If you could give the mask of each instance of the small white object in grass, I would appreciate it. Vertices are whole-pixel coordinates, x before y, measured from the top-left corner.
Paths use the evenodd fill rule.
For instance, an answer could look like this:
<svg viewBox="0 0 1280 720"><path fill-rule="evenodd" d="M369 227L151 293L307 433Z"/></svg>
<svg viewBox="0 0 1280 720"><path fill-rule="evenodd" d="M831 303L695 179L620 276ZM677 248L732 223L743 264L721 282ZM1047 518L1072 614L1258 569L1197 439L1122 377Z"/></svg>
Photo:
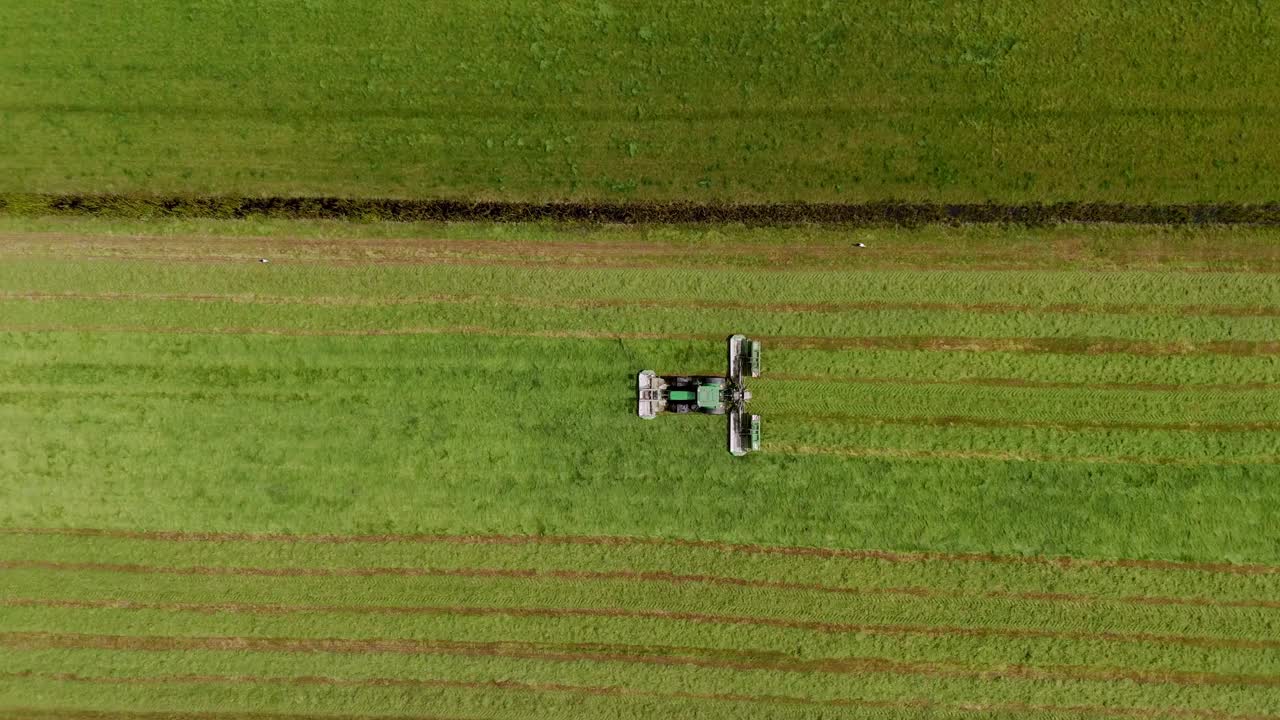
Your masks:
<svg viewBox="0 0 1280 720"><path fill-rule="evenodd" d="M260 258L260 263L267 263L271 262L267 259L265 258Z"/></svg>
<svg viewBox="0 0 1280 720"><path fill-rule="evenodd" d="M858 243L855 243L855 247L864 248L866 247L865 243L860 242L856 242Z"/></svg>

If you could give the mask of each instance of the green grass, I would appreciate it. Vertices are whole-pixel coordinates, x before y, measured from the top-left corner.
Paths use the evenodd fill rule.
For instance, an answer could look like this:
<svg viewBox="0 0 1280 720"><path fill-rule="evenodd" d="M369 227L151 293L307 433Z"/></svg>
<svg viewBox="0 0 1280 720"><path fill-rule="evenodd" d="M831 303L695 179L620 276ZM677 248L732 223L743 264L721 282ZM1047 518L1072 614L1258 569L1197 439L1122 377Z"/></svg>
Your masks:
<svg viewBox="0 0 1280 720"><path fill-rule="evenodd" d="M136 4L109 1L71 4L6 4L0 11L0 191L98 191L437 196L498 199L857 201L888 198L948 201L1104 199L1123 202L1272 201L1280 197L1280 127L1276 123L1280 9L1268 1L1177 7L1157 2L1037 2L988 6L926 3L815 6L796 0L757 7L723 0L661 6L598 2L374 3L356 7L336 2Z"/></svg>
<svg viewBox="0 0 1280 720"><path fill-rule="evenodd" d="M368 531L537 532L696 536L779 543L1273 562L1280 553L1267 519L1275 508L1271 438L1280 372L1277 356L766 349L766 376L754 385L766 427L766 453L735 463L721 453L723 425L705 417L635 424L632 409L635 370L713 372L723 364L722 338L733 332L827 336L1057 337L1084 350L1094 337L1167 344L1272 339L1273 318L1202 313L1211 306L1273 313L1280 290L1270 272L1201 272L1219 263L1267 261L1266 230L1185 231L1110 229L884 231L866 255L854 253L829 230L669 229L654 231L537 227L368 225L367 238L400 236L394 245L367 245L406 265L332 265L363 245L358 237L333 245L309 239L351 236L354 229L326 223L132 223L10 219L0 262L2 470L8 478L0 520L9 525ZM585 249L581 266L514 267L500 246L461 244L447 252L476 264L434 264L412 237L483 241L494 237L557 248L568 239ZM830 266L791 271L688 269L678 253L696 243L708 262L767 259L776 247L808 248ZM750 303L897 303L893 309L753 311L634 303L725 299ZM421 331L428 335L281 337L260 332ZM651 269L594 267L640 246ZM709 340L613 340L614 333L692 333ZM1090 246L1090 271L1062 269L1061 252ZM1002 267L1015 260L1023 270L972 270L970 253ZM164 262L139 233L193 262ZM529 333L584 331L597 339L528 337ZM910 308L919 301L953 304L954 309ZM1202 529L1190 533L1168 517L1184 517ZM467 296L458 301L412 300L441 294Z"/></svg>
<svg viewBox="0 0 1280 720"><path fill-rule="evenodd" d="M9 217L0 221L0 530L0 717L76 718L75 711L262 713L468 718L716 718L1113 717L1116 712L1273 714L1280 701L1275 599L1280 591L1276 435L1280 357L1269 343L1280 296L1269 229L895 229L866 235L868 254L831 228L616 229L565 226L379 225L261 222L117 222ZM807 349L767 344L752 407L764 416L764 452L730 458L720 418L634 418L634 371L716 371L723 365L723 338L733 332L834 337L1056 338L1069 353L978 349ZM706 545L152 538L23 533L26 527L293 533L603 535L940 553L944 556L792 555ZM947 553L1161 559L1214 564L1002 562ZM1099 337L1153 343L1154 354L1088 350ZM642 333L706 335L709 339L613 339ZM273 639L294 644L273 650L243 648ZM741 309L689 304L742 300Z"/></svg>
<svg viewBox="0 0 1280 720"><path fill-rule="evenodd" d="M869 559L786 557L667 546L473 545L392 542L345 545L259 541L212 542L2 535L2 561L99 562L122 559L157 567L455 567L512 568L538 572L616 570L714 572L723 577L786 579L865 588L858 594L628 580L570 580L545 577L288 577L177 575L63 568L8 570L0 599L5 697L14 706L177 708L188 684L204 691L187 709L227 708L336 712L362 700L368 713L404 712L407 697L464 715L483 706L496 717L519 711L527 691L488 684L465 688L416 687L403 696L386 687L350 685L362 681L557 683L561 690L541 689L537 711L554 717L574 686L627 688L628 695L601 706L600 712L621 718L676 711L685 701L709 717L774 712L766 696L907 703L924 698L939 704L1168 707L1264 712L1275 706L1275 688L1249 686L1230 676L1274 677L1275 650L1243 647L1200 647L1169 639L1181 635L1217 642L1273 639L1269 609L1133 603L1123 599L1136 594L1229 599L1274 597L1276 577L1089 566L1015 565L940 560L893 563ZM434 646L376 651L105 650L92 647L102 635L172 643L201 638L416 641ZM1104 678L1020 678L1016 667L1052 673L1104 673L1119 668L1145 673L1216 673L1223 682L1186 684L1170 678L1142 684ZM13 599L142 603L251 603L236 610L22 607ZM861 625L863 630L832 631L656 616L653 611ZM803 673L786 667L828 659L889 658L902 664L898 669ZM321 692L273 694L265 679L301 676L342 684ZM559 617L514 615L522 608L622 610L623 616ZM1094 600L987 598L991 589L1038 592L1050 588ZM532 652L528 657L482 657L448 648L457 641ZM856 707L812 709L798 717L875 717ZM932 598L877 594L876 588L927 587L943 594ZM25 633L52 633L64 647L23 647ZM767 666L756 669L714 666L745 654ZM710 664L654 664L644 659L709 659ZM973 635L984 627L1003 633L1031 630L1041 636ZM983 671L1010 675L1001 682L964 675ZM77 682L67 676L123 679L111 684ZM734 702L679 694L752 696ZM635 694L649 694L647 707L632 709ZM209 676L259 679L254 683L209 680ZM413 614L395 608L425 606L438 610ZM934 675L939 667L960 675ZM128 682L139 677L168 682ZM356 606L337 612L326 605Z"/></svg>

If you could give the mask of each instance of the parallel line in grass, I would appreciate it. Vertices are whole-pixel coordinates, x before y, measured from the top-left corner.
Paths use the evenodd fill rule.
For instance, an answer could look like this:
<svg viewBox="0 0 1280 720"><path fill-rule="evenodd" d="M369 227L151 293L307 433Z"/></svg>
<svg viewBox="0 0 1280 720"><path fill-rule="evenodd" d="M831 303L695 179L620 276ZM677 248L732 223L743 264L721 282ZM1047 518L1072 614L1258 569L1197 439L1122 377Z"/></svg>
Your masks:
<svg viewBox="0 0 1280 720"><path fill-rule="evenodd" d="M77 563L20 560L0 562L0 570L45 570L57 572L97 572L133 574L271 577L453 577L528 580L557 580L570 582L623 581L662 583L675 585L696 584L793 591L807 591L860 596L870 594L930 598L954 598L975 597L991 599L1081 603L1112 602L1143 605L1280 609L1280 600L1255 599L1231 600L1198 597L1106 596L1066 593L944 590L920 587L858 587L704 574L684 574L665 571L639 571L623 570L601 571L554 569L383 567L343 568L212 566L164 566L133 564L81 562Z"/></svg>
<svg viewBox="0 0 1280 720"><path fill-rule="evenodd" d="M770 418L781 418L858 425L897 425L922 427L945 426L957 426L987 428L1026 428L1072 430L1110 429L1131 430L1187 431L1217 433L1261 431L1280 431L1280 421L1264 421L1229 423L1205 422L1160 423L1150 422L1102 421L1049 421L1018 419L1001 419L961 416L883 417L836 413L805 413L776 411L769 413Z"/></svg>
<svg viewBox="0 0 1280 720"><path fill-rule="evenodd" d="M834 337L765 335L756 337L779 349L841 351L867 349L940 352L1008 352L1046 354L1123 354L1149 356L1227 355L1232 356L1280 356L1280 340L1255 341L1235 340L1160 342L1106 338L995 338L973 337L895 336ZM524 330L471 325L430 327L420 326L393 328L324 328L245 326L233 327L137 326L104 324L78 325L13 324L0 326L0 332L80 332L198 335L352 336L479 335L502 337L704 341L724 341L722 334L622 332L599 330Z"/></svg>
<svg viewBox="0 0 1280 720"><path fill-rule="evenodd" d="M1280 640L1257 640L1168 634L1072 631L1025 628L998 628L891 624L842 623L769 617L658 610L611 608L338 605L228 602L209 603L17 598L0 600L0 606L80 609L151 610L207 614L238 613L261 615L282 615L315 613L456 616L479 617L548 618L580 617L636 619L736 626L754 626L798 630L827 634L859 634L893 636L956 637L995 637L1015 639L1054 639L1241 649L1280 649Z"/></svg>
<svg viewBox="0 0 1280 720"><path fill-rule="evenodd" d="M356 307L432 304L463 304L490 303L528 307L583 308L611 307L724 309L760 312L835 313L862 311L929 311L995 314L1166 315L1232 317L1280 317L1280 307L1186 305L1057 303L1053 304L902 302L873 301L853 302L750 302L663 298L600 298L582 299L490 294L437 294L385 297L331 296L289 296L246 294L181 294L169 293L0 291L0 301L138 301Z"/></svg>
<svg viewBox="0 0 1280 720"><path fill-rule="evenodd" d="M1175 570L1255 575L1280 574L1280 566L1255 563L1202 562L1144 559L1103 559L981 553L911 552L879 550L770 545L704 540L626 536L474 534L470 535L433 534L299 534L244 532L212 532L165 530L132 530L109 528L0 527L0 535L88 537L187 543L222 542L261 542L318 544L386 543L495 545L581 545L610 547L647 546L712 550L727 553L836 558L893 562L969 562L1044 565L1059 567L1139 568L1155 570Z"/></svg>
<svg viewBox="0 0 1280 720"><path fill-rule="evenodd" d="M993 387L1008 388L1101 390L1169 392L1191 392L1212 391L1241 392L1275 390L1280 389L1280 383L1255 382L1251 383L1204 383L1192 384L1096 382L1047 381L1018 378L979 377L961 378L866 377L813 374L780 373L768 372L768 378L773 380L811 382L880 385ZM718 370L699 374L715 375Z"/></svg>
<svg viewBox="0 0 1280 720"><path fill-rule="evenodd" d="M927 450L896 448L846 448L785 444L777 444L766 449L769 454L834 456L856 458L877 458L933 460L938 459L1008 462L1027 462L1132 465L1183 466L1198 467L1245 465L1269 465L1280 464L1280 454L1237 457L1192 458L1188 457L1058 455L1027 452L1002 452L962 450Z"/></svg>
<svg viewBox="0 0 1280 720"><path fill-rule="evenodd" d="M1190 686L1280 687L1280 675L1084 666L1007 664L985 668L956 662L904 661L881 657L834 657L802 659L777 651L654 645L618 645L584 642L462 641L367 638L363 639L223 636L150 636L31 632L0 633L0 646L18 650L97 650L154 652L189 651L356 654L392 654L468 657L495 657L544 662L593 662L710 668L730 670L859 675L887 674L891 675L989 680L1112 682Z"/></svg>
<svg viewBox="0 0 1280 720"><path fill-rule="evenodd" d="M162 711L138 711L98 710L79 708L43 708L15 707L11 708L0 708L0 720L476 720L452 715L362 715L322 713L316 714L281 713L246 711L192 711L184 710Z"/></svg>
<svg viewBox="0 0 1280 720"><path fill-rule="evenodd" d="M980 702L944 703L923 698L887 700L874 700L855 698L813 698L789 695L754 695L681 691L660 691L614 685L595 686L558 683L533 683L507 679L485 681L419 677L413 678L378 677L360 679L313 676L203 675L113 676L85 676L72 673L40 673L22 671L0 674L0 679L31 680L118 685L173 684L265 684L269 685L441 689L459 689L496 692L555 693L617 697L639 697L703 701L866 709L905 709L971 713L984 716L997 712L1039 714L1065 714L1116 717L1182 717L1209 720L1280 720L1280 714L1240 714L1218 709L1174 707L1136 707L1073 705L1069 706L1027 703L984 703Z"/></svg>

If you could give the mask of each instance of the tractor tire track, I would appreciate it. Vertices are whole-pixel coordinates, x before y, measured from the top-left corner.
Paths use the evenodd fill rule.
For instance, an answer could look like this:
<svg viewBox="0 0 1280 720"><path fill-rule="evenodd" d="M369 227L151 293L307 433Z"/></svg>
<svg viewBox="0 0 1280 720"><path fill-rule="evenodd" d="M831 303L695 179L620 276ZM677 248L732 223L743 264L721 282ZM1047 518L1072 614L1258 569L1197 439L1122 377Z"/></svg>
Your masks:
<svg viewBox="0 0 1280 720"><path fill-rule="evenodd" d="M872 560L895 563L936 562L968 562L1054 566L1063 569L1075 567L1120 568L1206 572L1249 575L1280 575L1280 566L1254 563L1202 562L1147 559L1107 559L1025 555L998 555L990 553L908 552L903 551L768 545L710 540L627 536L520 535L374 534L297 534L242 532L209 532L45 527L41 528L0 528L0 535L85 537L189 543L220 542L264 542L300 544L404 543L421 544L506 545L577 545L611 547L660 547L702 549L730 554L773 555L855 560Z"/></svg>
<svg viewBox="0 0 1280 720"><path fill-rule="evenodd" d="M670 646L636 646L569 643L478 642L371 639L348 640L291 638L138 636L37 633L0 633L0 646L16 650L89 650L161 652L199 651L352 654L390 654L503 658L547 662L594 662L708 668L738 671L759 671L853 675L886 675L995 680L1094 682L1198 686L1280 687L1280 675L1236 674L1173 670L1142 670L1123 668L1061 665L1040 666L1011 664L994 667L977 667L955 662L903 661L877 657L796 658L785 653Z"/></svg>
<svg viewBox="0 0 1280 720"><path fill-rule="evenodd" d="M1280 600L1258 599L1228 600L1195 597L1105 596L1082 594L1002 591L974 591L913 587L860 587L704 574L684 574L665 571L642 571L626 570L600 571L552 569L454 568L385 567L361 568L254 567L234 566L164 566L83 562L77 563L42 561L0 561L0 570L42 570L58 572L97 572L150 575L278 577L452 577L581 582L619 581L661 583L673 585L703 584L716 586L854 595L882 595L925 598L979 598L1044 602L1096 603L1115 602L1128 604L1239 608L1280 609Z"/></svg>
<svg viewBox="0 0 1280 720"><path fill-rule="evenodd" d="M926 699L871 700L855 698L813 698L783 695L755 695L682 691L659 691L621 686L593 686L558 683L534 683L512 680L479 681L436 678L376 678L354 679L314 676L199 675L121 676L85 676L72 673L38 673L22 671L0 674L0 679L37 680L114 685L179 684L249 684L380 688L457 689L496 692L518 692L538 694L561 693L586 696L629 697L755 704L866 709L895 709L930 710L988 715L996 712L1143 718L1169 717L1192 718L1199 720L1280 720L1280 715L1232 713L1226 710L1173 707L1160 708L1074 705L1070 706L1023 703L943 703Z"/></svg>
<svg viewBox="0 0 1280 720"><path fill-rule="evenodd" d="M328 605L230 602L208 603L174 603L121 600L17 599L0 600L0 606L41 608L137 610L210 614L232 613L270 616L317 613L380 615L537 618L617 618L734 626L756 626L830 634L861 634L865 635L1066 640L1189 646L1215 649L1280 650L1280 640L1261 640L1132 632L1098 632L1026 628L847 623L753 616L660 610L639 610L623 608L427 606Z"/></svg>

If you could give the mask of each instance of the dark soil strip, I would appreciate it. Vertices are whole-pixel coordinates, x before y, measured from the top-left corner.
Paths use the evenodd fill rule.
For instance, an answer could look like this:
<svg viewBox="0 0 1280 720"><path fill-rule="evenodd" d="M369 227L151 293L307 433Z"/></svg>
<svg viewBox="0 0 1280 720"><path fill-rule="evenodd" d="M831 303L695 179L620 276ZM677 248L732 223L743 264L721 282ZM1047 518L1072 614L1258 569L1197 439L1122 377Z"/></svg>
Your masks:
<svg viewBox="0 0 1280 720"><path fill-rule="evenodd" d="M96 537L173 542L273 542L319 544L384 543L502 545L580 545L614 547L641 546L685 547L730 553L870 560L898 563L909 562L979 562L983 563L1047 565L1065 569L1073 567L1128 568L1207 572L1250 575L1280 575L1280 566L1248 563L1174 561L1150 559L1096 559L1061 557L1001 555L978 553L911 552L767 545L706 540L617 536L374 534L363 535L254 533L242 532L200 532L161 530L135 530L92 528L0 528L0 535L46 535L80 537Z"/></svg>
<svg viewBox="0 0 1280 720"><path fill-rule="evenodd" d="M1280 383L1187 384L1137 383L1100 383L1032 380L1017 378L988 378L980 377L955 379L895 377L863 377L804 374L771 373L767 377L773 380L865 384L875 385L966 386L1042 389L1070 389L1171 392L1243 392L1273 390L1280 390Z"/></svg>
<svg viewBox="0 0 1280 720"><path fill-rule="evenodd" d="M769 418L789 418L808 421L877 426L881 425L931 427L1024 428L1067 430L1094 430L1099 429L1207 432L1212 433L1239 432L1280 431L1280 421L1266 421L1227 423L1199 423L1195 422L1171 423L1104 421L1075 421L1069 422L1008 419L996 419L961 416L883 417L830 413L809 413L769 412Z"/></svg>
<svg viewBox="0 0 1280 720"><path fill-rule="evenodd" d="M0 633L0 646L21 650L82 649L159 652L204 651L354 654L380 653L472 657L497 657L546 662L594 662L711 668L744 671L760 670L778 672L847 674L852 675L881 674L988 680L1015 679L1029 681L1116 682L1200 686L1280 687L1280 676L1168 670L1145 670L1080 666L1037 666L1014 664L985 668L951 662L905 661L876 657L796 658L782 653L660 646L621 646L579 643L470 642L375 639L340 639L274 638L228 636L202 637L143 636L36 633Z"/></svg>
<svg viewBox="0 0 1280 720"><path fill-rule="evenodd" d="M879 595L928 598L953 598L976 597L1043 602L1115 602L1150 605L1280 609L1280 600L1247 599L1232 600L1192 597L1188 598L1140 596L1112 597L1081 594L1001 591L971 591L916 587L857 587L703 574L684 574L661 571L642 571L626 570L600 571L552 569L446 568L382 567L372 568L307 568L287 567L265 568L234 566L186 566L180 567L126 564L92 563L69 563L42 561L0 561L0 570L35 570L143 574L270 577L462 577L547 580L577 582L624 581L662 583L676 585L701 584L717 586L854 595Z"/></svg>
<svg viewBox="0 0 1280 720"><path fill-rule="evenodd" d="M531 683L512 680L475 681L425 678L385 678L351 679L312 676L178 675L140 677L85 676L68 673L38 673L24 672L0 673L0 679L32 679L68 682L125 685L161 684L260 684L308 687L317 686L432 689L460 689L482 691L540 693L563 693L588 696L649 698L759 704L868 709L904 709L953 713L960 712L986 716L996 713L1025 713L1140 718L1176 717L1203 720L1280 720L1280 715L1238 714L1221 710L1171 707L1160 708L1076 705L1068 706L1022 703L940 703L925 699L873 700L850 698L821 699L780 695L752 695L682 691L665 692L620 686L588 686L557 683Z"/></svg>
<svg viewBox="0 0 1280 720"><path fill-rule="evenodd" d="M240 304L363 307L433 304L489 304L528 307L583 308L630 307L652 309L698 309L790 313L836 313L894 311L953 312L984 314L1013 314L1152 315L1247 317L1280 317L1280 307L1117 305L1059 304L1039 305L986 303L982 304L880 301L803 303L797 302L760 303L670 298L601 298L583 299L467 294L442 294L390 297L332 297L196 294L169 294L53 292L28 291L24 292L0 292L0 300L56 301L60 300L230 303Z"/></svg>
<svg viewBox="0 0 1280 720"><path fill-rule="evenodd" d="M534 618L590 617L686 622L717 625L769 627L829 634L858 634L896 636L953 637L1029 639L1053 639L1240 649L1280 649L1280 640L1262 640L1141 633L1069 631L1043 629L842 623L755 616L727 615L691 612L613 608L552 608L445 606L310 605L241 603L164 603L121 600L70 600L12 599L0 602L0 606L81 609L152 610L209 614L234 613L261 615L282 615L315 613Z"/></svg>
<svg viewBox="0 0 1280 720"><path fill-rule="evenodd" d="M997 223L1036 226L1064 223L1113 223L1163 225L1255 225L1280 226L1280 203L1250 204L1154 204L1140 205L1094 202L1032 203L1015 205L991 203L949 204L886 201L860 204L809 204L575 203L470 202L453 200L314 197L277 197L9 194L0 196L0 213L19 215L96 216L116 218L266 218L405 221L569 222L638 224L659 223L700 224L739 223L761 225L808 223L850 226L919 226L933 224Z"/></svg>

